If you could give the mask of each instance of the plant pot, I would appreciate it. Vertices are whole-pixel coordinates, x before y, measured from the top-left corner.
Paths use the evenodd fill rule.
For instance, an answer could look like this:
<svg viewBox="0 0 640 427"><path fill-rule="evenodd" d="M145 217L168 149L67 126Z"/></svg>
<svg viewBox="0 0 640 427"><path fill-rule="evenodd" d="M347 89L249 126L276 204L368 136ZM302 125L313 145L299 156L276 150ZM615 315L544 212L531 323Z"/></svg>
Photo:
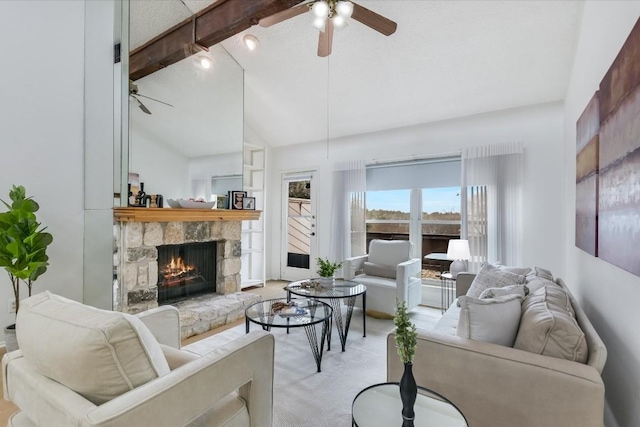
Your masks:
<svg viewBox="0 0 640 427"><path fill-rule="evenodd" d="M335 278L333 276L331 277L321 277L320 276L319 281L322 287L333 287L335 282Z"/></svg>
<svg viewBox="0 0 640 427"><path fill-rule="evenodd" d="M6 353L19 349L16 334L15 324L8 326L4 330Z"/></svg>
<svg viewBox="0 0 640 427"><path fill-rule="evenodd" d="M404 372L399 384L400 394L403 407L402 410L403 425L412 425L415 417L414 406L417 395L417 385L412 372L412 362L404 363Z"/></svg>

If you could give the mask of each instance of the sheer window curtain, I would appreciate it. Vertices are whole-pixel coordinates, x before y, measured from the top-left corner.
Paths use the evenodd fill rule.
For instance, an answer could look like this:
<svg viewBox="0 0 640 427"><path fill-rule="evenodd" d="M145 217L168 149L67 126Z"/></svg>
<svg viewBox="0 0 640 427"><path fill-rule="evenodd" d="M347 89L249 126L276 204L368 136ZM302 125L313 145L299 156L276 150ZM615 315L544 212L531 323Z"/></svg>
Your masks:
<svg viewBox="0 0 640 427"><path fill-rule="evenodd" d="M366 208L365 204L366 184L366 166L364 161L339 162L333 174L333 203L330 240L330 258L339 262L349 257L366 254Z"/></svg>
<svg viewBox="0 0 640 427"><path fill-rule="evenodd" d="M462 237L469 240L472 258L469 264L469 270L477 272L483 262L499 262L505 265L522 265L522 231L523 143L512 143L466 148L462 153Z"/></svg>

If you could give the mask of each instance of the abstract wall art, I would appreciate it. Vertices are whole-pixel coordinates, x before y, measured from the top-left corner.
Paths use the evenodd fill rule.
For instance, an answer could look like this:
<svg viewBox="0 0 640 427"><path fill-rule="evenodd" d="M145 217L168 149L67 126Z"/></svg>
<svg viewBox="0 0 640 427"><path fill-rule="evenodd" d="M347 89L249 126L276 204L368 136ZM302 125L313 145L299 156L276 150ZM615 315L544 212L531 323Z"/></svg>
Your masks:
<svg viewBox="0 0 640 427"><path fill-rule="evenodd" d="M576 187L576 246L640 277L640 18L599 85L599 91L595 93L577 122Z"/></svg>
<svg viewBox="0 0 640 427"><path fill-rule="evenodd" d="M598 92L596 92L577 122L577 129L576 138L577 142L576 171L576 233L575 240L576 246L593 256L597 256L597 239L598 181L599 129L600 125L599 114Z"/></svg>

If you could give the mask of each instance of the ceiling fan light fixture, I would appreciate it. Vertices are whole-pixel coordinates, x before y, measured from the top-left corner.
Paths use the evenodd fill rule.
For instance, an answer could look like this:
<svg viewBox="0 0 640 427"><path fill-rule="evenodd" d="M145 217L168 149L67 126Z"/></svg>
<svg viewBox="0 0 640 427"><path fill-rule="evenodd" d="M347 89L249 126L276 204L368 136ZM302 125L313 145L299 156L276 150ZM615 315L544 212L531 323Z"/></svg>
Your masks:
<svg viewBox="0 0 640 427"><path fill-rule="evenodd" d="M348 24L347 20L343 17L339 15L335 15L332 19L334 27L337 29L341 29L345 28Z"/></svg>
<svg viewBox="0 0 640 427"><path fill-rule="evenodd" d="M243 42L247 48L251 51L253 51L257 49L260 45L258 38L250 34L248 34L243 37Z"/></svg>
<svg viewBox="0 0 640 427"><path fill-rule="evenodd" d="M317 17L313 19L312 25L317 29L321 31L324 31L325 29L327 16L323 17Z"/></svg>
<svg viewBox="0 0 640 427"><path fill-rule="evenodd" d="M319 0L321 1L316 1L311 8L312 12L316 18L326 18L328 15L330 8L328 3L324 0Z"/></svg>
<svg viewBox="0 0 640 427"><path fill-rule="evenodd" d="M346 21L346 20L352 16L354 6L352 2L348 1L344 1L342 0L337 2L336 9L336 13Z"/></svg>

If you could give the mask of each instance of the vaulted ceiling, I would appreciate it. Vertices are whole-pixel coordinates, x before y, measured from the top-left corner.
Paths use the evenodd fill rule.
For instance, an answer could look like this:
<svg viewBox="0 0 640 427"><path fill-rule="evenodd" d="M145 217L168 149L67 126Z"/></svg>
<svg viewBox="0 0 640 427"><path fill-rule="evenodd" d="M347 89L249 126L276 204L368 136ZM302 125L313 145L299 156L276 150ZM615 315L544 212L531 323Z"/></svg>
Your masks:
<svg viewBox="0 0 640 427"><path fill-rule="evenodd" d="M398 22L398 32L386 37L355 21L346 28L334 33L333 53L327 58L317 57L318 31L310 25L310 16L304 14L268 28L254 26L225 40L221 43L245 71L244 120L251 133L273 146L301 143L401 127L564 99L575 50L583 5L582 1L485 1L355 0L359 4ZM211 4L211 0L185 0L186 6L178 1L173 11L161 11L154 5L155 16L177 19L164 29ZM240 41L245 34L252 34L260 40L260 49L249 52ZM132 0L132 7L144 2Z"/></svg>

